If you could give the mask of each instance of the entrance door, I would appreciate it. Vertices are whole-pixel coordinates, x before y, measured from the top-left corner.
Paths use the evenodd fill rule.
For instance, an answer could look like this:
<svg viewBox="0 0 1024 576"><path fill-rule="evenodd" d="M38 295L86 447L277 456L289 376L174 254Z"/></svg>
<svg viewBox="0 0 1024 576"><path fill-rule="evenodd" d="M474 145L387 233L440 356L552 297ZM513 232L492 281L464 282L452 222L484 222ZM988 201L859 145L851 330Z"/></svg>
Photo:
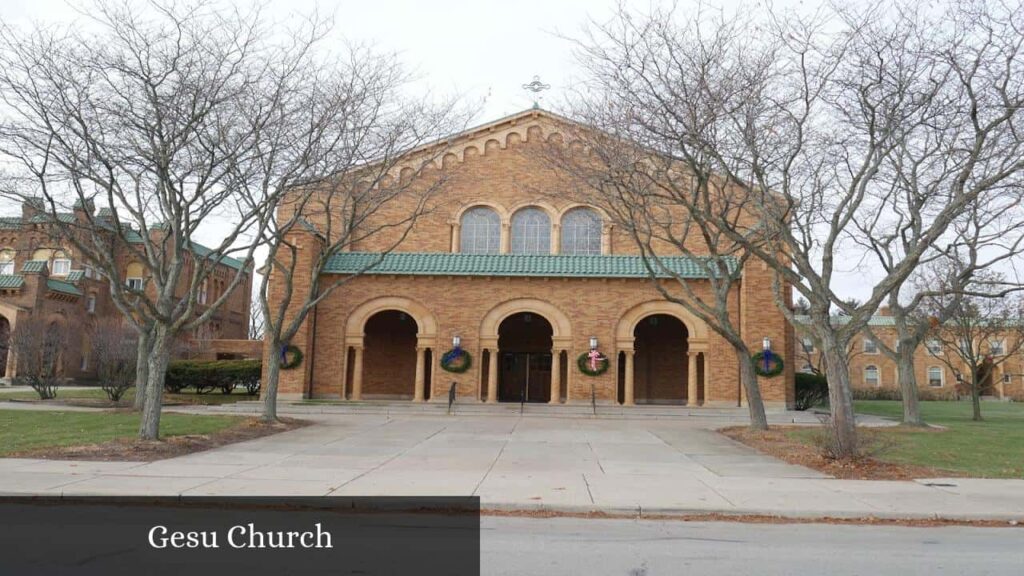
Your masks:
<svg viewBox="0 0 1024 576"><path fill-rule="evenodd" d="M551 367L552 360L550 353L503 352L501 356L498 394L500 402L547 402L550 397Z"/></svg>

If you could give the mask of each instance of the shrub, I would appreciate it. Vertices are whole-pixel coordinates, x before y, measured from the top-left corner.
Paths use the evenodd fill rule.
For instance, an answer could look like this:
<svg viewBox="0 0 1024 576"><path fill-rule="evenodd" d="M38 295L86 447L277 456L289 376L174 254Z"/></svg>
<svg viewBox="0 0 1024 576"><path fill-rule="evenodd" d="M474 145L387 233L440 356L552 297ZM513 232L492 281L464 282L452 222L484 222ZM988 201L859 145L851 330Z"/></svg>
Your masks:
<svg viewBox="0 0 1024 576"><path fill-rule="evenodd" d="M858 388L854 387L852 391L854 400L883 400L902 401L902 394L900 388ZM945 388L941 389L918 389L918 399L922 401L949 401L957 399L956 391L950 388Z"/></svg>
<svg viewBox="0 0 1024 576"><path fill-rule="evenodd" d="M165 390L172 393L179 393L187 387L192 387L200 394L219 389L223 394L229 394L238 386L245 387L249 395L257 394L260 386L261 360L230 360L208 361L178 360L169 364L165 380Z"/></svg>
<svg viewBox="0 0 1024 576"><path fill-rule="evenodd" d="M828 396L828 383L826 377L818 374L802 373L795 374L795 410L804 411L818 405L826 403Z"/></svg>

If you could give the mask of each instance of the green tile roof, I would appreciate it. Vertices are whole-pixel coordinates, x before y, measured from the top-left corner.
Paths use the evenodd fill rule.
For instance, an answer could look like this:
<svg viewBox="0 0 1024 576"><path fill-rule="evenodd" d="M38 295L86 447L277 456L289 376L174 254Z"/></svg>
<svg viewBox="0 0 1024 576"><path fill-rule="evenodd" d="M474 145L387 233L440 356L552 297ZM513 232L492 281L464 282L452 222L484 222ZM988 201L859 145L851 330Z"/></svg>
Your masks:
<svg viewBox="0 0 1024 576"><path fill-rule="evenodd" d="M0 229L6 229L4 230L15 229L20 229L22 224L22 218L19 216L15 216L11 217L0 217Z"/></svg>
<svg viewBox="0 0 1024 576"><path fill-rule="evenodd" d="M49 213L45 214L38 214L30 218L29 222L34 224L51 222L54 220ZM76 216L72 213L57 213L56 218L57 221L63 223L74 223L76 220Z"/></svg>
<svg viewBox="0 0 1024 576"><path fill-rule="evenodd" d="M68 273L66 278L67 282L71 283L76 284L84 277L84 270L73 270Z"/></svg>
<svg viewBox="0 0 1024 576"><path fill-rule="evenodd" d="M895 326L895 318L891 316L874 315L868 321L868 326ZM850 318L846 316L834 315L830 317L832 324L839 325L845 324L849 322ZM798 324L810 324L811 320L809 316L803 315L798 315L794 317Z"/></svg>
<svg viewBox="0 0 1024 576"><path fill-rule="evenodd" d="M51 291L79 296L81 296L83 292L70 283L54 279L47 279L47 288Z"/></svg>
<svg viewBox="0 0 1024 576"><path fill-rule="evenodd" d="M214 250L195 242L191 243L193 253L202 258L209 256ZM234 269L238 270L243 267L243 262L237 259L227 256L221 256L219 262Z"/></svg>
<svg viewBox="0 0 1024 576"><path fill-rule="evenodd" d="M643 278L649 275L641 256L615 255L543 255L432 253L392 253L383 255L379 253L349 252L332 256L324 269L324 273L349 274L363 271L367 274L467 276L564 277L623 278ZM665 266L683 278L706 278L707 274L698 260L684 257L668 257L660 259ZM730 268L735 269L735 260L729 259ZM669 274L659 273L658 277L669 277Z"/></svg>
<svg viewBox="0 0 1024 576"><path fill-rule="evenodd" d="M24 284L24 278L19 275L0 275L0 289L20 289Z"/></svg>
<svg viewBox="0 0 1024 576"><path fill-rule="evenodd" d="M43 271L47 266L47 261L43 260L32 260L24 263L22 270L22 273L39 273Z"/></svg>

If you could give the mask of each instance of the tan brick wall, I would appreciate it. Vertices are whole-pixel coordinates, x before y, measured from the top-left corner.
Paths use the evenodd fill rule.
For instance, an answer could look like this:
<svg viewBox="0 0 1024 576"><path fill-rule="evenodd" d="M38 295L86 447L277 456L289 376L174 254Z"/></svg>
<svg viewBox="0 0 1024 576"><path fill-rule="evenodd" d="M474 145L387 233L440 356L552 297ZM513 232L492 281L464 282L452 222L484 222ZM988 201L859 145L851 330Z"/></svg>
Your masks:
<svg viewBox="0 0 1024 576"><path fill-rule="evenodd" d="M408 298L423 307L437 320L437 339L431 352L432 397L443 398L450 382L457 383L459 397L476 400L487 395L480 383L487 375L481 342L481 324L488 312L505 301L527 298L553 306L570 320L569 347L562 387L573 401L589 401L592 383L599 401L616 402L620 377L616 329L625 312L639 303L665 301L647 279L610 279L369 276L354 280L321 302L293 343L304 351L307 361L301 369L282 371L281 390L284 396L338 397L351 391L344 387L352 382L351 350L344 333L351 312L367 301L388 297ZM508 246L510 216L521 207L535 205L547 210L552 221L552 253L559 253L559 217L577 204L564 174L557 174L539 158L541 143L555 128L542 117L518 119L518 124L494 126L460 144L443 162L444 168L429 170L416 181L410 195L443 181L441 192L433 196L428 213L420 219L400 247L403 252L457 252L458 218L464 209L481 204L493 207L502 216L502 245ZM786 355L786 374L760 380L765 400L775 405L790 404L793 398L792 335L770 292L772 274L761 263L750 264L729 303L735 322L754 351L760 350L762 337L771 336L778 352ZM662 338L653 350L638 350L635 375L638 400L649 394L680 402L686 395L686 343ZM362 339L365 346L363 392L369 396L375 387L384 394L411 394L415 355L408 342L389 342L368 335ZM733 347L711 331L706 344L710 369L702 395L709 405L737 405L741 395ZM575 358L587 350L590 336L597 336L612 365L606 374L591 379L578 371ZM440 359L456 333L475 360L473 368L462 375L441 370ZM636 254L632 241L606 223L603 244L606 254ZM370 225L401 220L409 214L410 204L398 201L371 219ZM379 251L393 242L393 232L359 242L352 250ZM308 253L301 253L299 279L308 271ZM281 294L281 288L272 282L271 297ZM309 236L295 239L309 247L313 241ZM696 282L697 293L706 293L706 287ZM296 286L299 295L306 287Z"/></svg>

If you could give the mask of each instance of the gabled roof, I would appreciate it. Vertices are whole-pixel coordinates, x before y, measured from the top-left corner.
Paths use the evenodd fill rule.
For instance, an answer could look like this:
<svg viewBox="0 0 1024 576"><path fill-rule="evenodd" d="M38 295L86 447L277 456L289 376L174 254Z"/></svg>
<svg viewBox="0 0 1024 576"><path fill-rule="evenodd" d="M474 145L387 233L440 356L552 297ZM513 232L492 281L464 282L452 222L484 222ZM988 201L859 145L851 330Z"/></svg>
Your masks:
<svg viewBox="0 0 1024 576"><path fill-rule="evenodd" d="M423 253L390 253L383 256L379 253L349 252L332 256L323 270L327 274L347 274L362 273L376 275L491 276L530 277L619 278L646 278L649 274L642 257L623 255L545 255L499 254ZM662 264L683 278L699 279L708 277L699 260L683 257L661 258ZM671 277L667 274L657 273L658 277ZM736 266L735 261L730 259L731 268Z"/></svg>
<svg viewBox="0 0 1024 576"><path fill-rule="evenodd" d="M0 275L0 289L7 290L14 290L22 288L24 284L24 278L19 275Z"/></svg>
<svg viewBox="0 0 1024 576"><path fill-rule="evenodd" d="M206 258L212 254L214 250L196 242L191 243L192 252L200 258ZM243 267L243 262L237 259L227 256L221 256L219 259L219 263L225 265L234 269L239 270ZM210 259L217 260L216 256Z"/></svg>
<svg viewBox="0 0 1024 576"><path fill-rule="evenodd" d="M83 292L73 285L67 282L50 278L51 279L47 279L47 288L51 291L70 295L81 296Z"/></svg>

